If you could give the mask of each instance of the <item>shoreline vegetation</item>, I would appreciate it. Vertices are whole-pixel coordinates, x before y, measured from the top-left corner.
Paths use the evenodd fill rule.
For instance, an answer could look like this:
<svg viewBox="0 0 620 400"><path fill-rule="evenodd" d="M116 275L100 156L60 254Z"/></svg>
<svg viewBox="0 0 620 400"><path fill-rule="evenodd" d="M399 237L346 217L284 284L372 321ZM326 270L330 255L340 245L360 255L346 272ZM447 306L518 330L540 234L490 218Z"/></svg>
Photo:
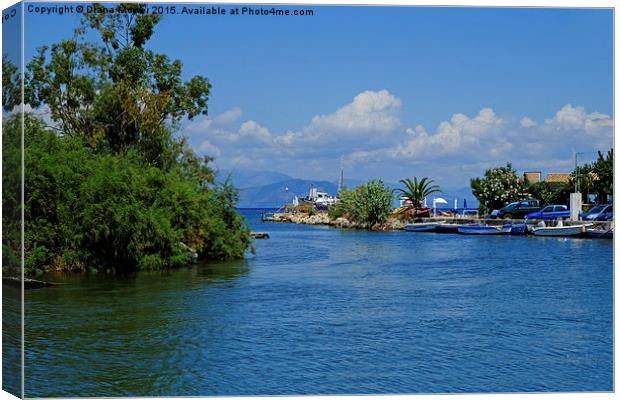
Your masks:
<svg viewBox="0 0 620 400"><path fill-rule="evenodd" d="M3 272L5 276L21 275L21 212L24 217L24 274L31 277L52 271L83 272L118 272L167 269L186 265L195 260L227 260L243 258L247 249L253 250L249 229L235 208L239 193L228 178L223 184L216 181L210 158L197 156L184 139L173 135L181 120L207 114L211 83L199 74L184 81L181 61L153 51L146 46L160 20L160 15L129 12L109 14L94 11L83 15L73 37L40 49L25 67L23 85L18 68L3 53L3 108L9 117L3 117ZM22 149L24 156L25 199L21 197ZM135 12L144 5L133 3L118 6ZM21 114L22 103L33 111ZM22 122L25 148L21 149Z"/></svg>

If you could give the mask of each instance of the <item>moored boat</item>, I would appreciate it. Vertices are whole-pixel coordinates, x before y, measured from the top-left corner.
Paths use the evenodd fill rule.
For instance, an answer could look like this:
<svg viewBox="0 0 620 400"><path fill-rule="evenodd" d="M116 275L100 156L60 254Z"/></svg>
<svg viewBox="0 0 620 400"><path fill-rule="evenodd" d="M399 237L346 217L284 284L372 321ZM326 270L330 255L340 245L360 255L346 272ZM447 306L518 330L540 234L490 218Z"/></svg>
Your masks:
<svg viewBox="0 0 620 400"><path fill-rule="evenodd" d="M336 204L339 200L337 197L331 196L327 193L318 191L318 189L311 185L309 193L306 197L299 197L295 196L293 200L293 205L296 207L309 207L313 208L317 210L328 210L332 205Z"/></svg>
<svg viewBox="0 0 620 400"><path fill-rule="evenodd" d="M513 235L526 235L528 232L528 227L526 223L514 223L511 225L511 229L510 234Z"/></svg>
<svg viewBox="0 0 620 400"><path fill-rule="evenodd" d="M545 236L568 237L576 237L584 235L588 227L592 226L592 224L578 225L574 225L564 226L560 219L557 226L547 227L544 223L540 226L532 228L532 233L537 236Z"/></svg>
<svg viewBox="0 0 620 400"><path fill-rule="evenodd" d="M613 239L613 228L608 229L597 227L595 228L590 228L586 229L585 233L586 237L590 238L594 238Z"/></svg>
<svg viewBox="0 0 620 400"><path fill-rule="evenodd" d="M441 223L436 226L435 231L435 232L440 233L452 233L456 234L460 232L458 232L459 225L451 223Z"/></svg>
<svg viewBox="0 0 620 400"><path fill-rule="evenodd" d="M512 225L508 224L501 227L489 225L462 225L458 226L458 234L477 235L491 235L510 234L512 229Z"/></svg>
<svg viewBox="0 0 620 400"><path fill-rule="evenodd" d="M435 232L438 225L442 224L444 222L429 222L425 223L417 223L409 224L404 227L404 230L411 232Z"/></svg>

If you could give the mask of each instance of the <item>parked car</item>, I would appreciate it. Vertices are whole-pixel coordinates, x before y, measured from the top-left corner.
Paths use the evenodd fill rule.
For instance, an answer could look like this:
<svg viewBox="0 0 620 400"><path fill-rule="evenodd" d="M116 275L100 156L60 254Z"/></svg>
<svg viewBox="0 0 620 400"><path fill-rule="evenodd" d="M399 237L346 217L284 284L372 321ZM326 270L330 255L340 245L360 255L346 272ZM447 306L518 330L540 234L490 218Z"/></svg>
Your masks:
<svg viewBox="0 0 620 400"><path fill-rule="evenodd" d="M549 205L536 212L530 213L525 216L527 219L550 220L561 218L570 218L570 212L567 206L563 205Z"/></svg>
<svg viewBox="0 0 620 400"><path fill-rule="evenodd" d="M527 214L538 211L541 209L539 200L531 199L528 200L513 202L501 208L497 214L498 218L524 218Z"/></svg>
<svg viewBox="0 0 620 400"><path fill-rule="evenodd" d="M592 208L588 211L580 214L582 220L593 221L604 221L613 219L613 205L609 204L600 204L602 205L597 205Z"/></svg>

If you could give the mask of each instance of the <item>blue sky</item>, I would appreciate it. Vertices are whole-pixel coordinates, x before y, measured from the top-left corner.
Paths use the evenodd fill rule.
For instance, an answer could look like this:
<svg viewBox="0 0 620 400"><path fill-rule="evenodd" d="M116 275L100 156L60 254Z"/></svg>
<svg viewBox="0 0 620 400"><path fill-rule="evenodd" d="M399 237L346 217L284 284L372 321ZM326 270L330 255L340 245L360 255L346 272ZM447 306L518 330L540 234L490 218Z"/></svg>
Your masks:
<svg viewBox="0 0 620 400"><path fill-rule="evenodd" d="M613 15L610 9L449 8L304 6L283 8L314 9L314 17L234 16L165 16L148 47L182 60L186 76L205 74L213 83L209 117L183 123L181 131L198 151L216 156L216 166L227 169L246 168L273 170L302 178L335 180L342 159L347 177L362 179L381 177L392 182L406 176L427 175L448 187L468 186L469 178L481 175L486 168L510 161L520 170L570 171L573 147L578 151L605 150L613 145L612 29ZM36 47L69 36L78 19L77 15L47 16L26 13L26 60L31 57Z"/></svg>

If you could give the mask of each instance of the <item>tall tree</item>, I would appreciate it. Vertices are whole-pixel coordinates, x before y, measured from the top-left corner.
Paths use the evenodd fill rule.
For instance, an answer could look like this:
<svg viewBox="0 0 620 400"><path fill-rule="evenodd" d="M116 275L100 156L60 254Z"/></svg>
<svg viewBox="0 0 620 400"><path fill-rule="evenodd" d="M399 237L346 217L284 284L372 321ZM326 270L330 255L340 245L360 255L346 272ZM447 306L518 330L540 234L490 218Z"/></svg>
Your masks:
<svg viewBox="0 0 620 400"><path fill-rule="evenodd" d="M2 106L5 111L10 111L21 103L21 79L18 68L13 62L9 60L7 55L3 53L2 58Z"/></svg>
<svg viewBox="0 0 620 400"><path fill-rule="evenodd" d="M613 194L613 147L605 154L598 150L598 159L590 164L579 165L571 174L571 185L577 184L581 192L585 195L592 192L598 196L598 202L607 202L606 196Z"/></svg>
<svg viewBox="0 0 620 400"><path fill-rule="evenodd" d="M132 146L137 148L149 164L161 165L177 155L170 155L171 129L184 117L191 119L200 114L207 114L207 104L211 86L206 77L198 75L184 82L181 77L183 64L178 60L172 60L145 47L160 19L159 15L145 13L144 4L119 4L120 12L110 13L102 11L104 7L94 4L91 12L85 14L73 38L39 48L37 54L27 66L25 85L26 102L37 108L45 103L50 109L51 117L64 135L82 138L90 147L120 152ZM91 32L95 33L99 41L91 42Z"/></svg>

